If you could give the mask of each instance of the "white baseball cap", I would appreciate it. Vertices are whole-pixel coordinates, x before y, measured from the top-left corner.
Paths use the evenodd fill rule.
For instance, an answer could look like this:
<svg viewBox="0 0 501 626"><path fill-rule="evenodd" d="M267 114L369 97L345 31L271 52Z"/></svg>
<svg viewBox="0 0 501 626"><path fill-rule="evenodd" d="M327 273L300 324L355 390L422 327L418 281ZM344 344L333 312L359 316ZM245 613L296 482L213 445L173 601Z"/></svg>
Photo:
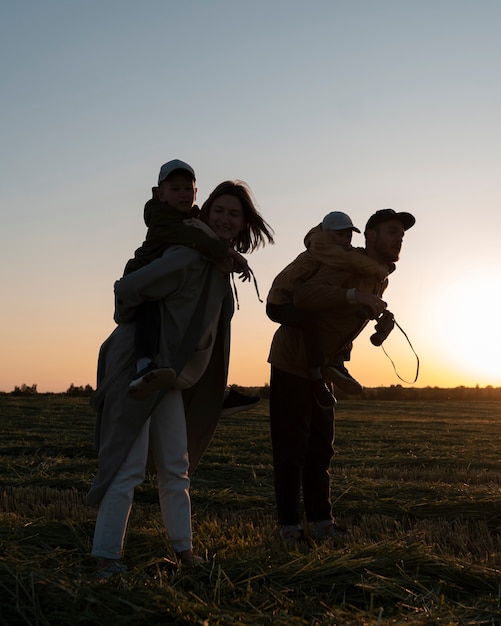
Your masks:
<svg viewBox="0 0 501 626"><path fill-rule="evenodd" d="M343 230L350 229L355 232L360 233L361 231L353 225L351 218L345 213L336 211L330 213L325 216L322 222L322 230Z"/></svg>
<svg viewBox="0 0 501 626"><path fill-rule="evenodd" d="M196 180L195 172L191 166L185 162L178 159L174 159L162 165L160 169L158 180L158 184L165 180L171 173L177 170L185 170Z"/></svg>

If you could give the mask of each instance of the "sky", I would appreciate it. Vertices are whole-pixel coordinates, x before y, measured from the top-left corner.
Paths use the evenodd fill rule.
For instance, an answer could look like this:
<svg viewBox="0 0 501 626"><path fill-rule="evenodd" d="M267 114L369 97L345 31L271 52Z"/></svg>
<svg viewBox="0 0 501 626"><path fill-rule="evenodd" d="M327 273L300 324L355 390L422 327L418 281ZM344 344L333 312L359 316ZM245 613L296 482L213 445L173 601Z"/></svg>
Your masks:
<svg viewBox="0 0 501 626"><path fill-rule="evenodd" d="M348 370L365 386L500 386L501 186L501 2L495 0L205 0L85 0L19 0L0 7L0 46L2 94L0 180L2 221L0 255L1 273L0 392L35 383L39 392L63 392L71 385L95 385L98 347L113 330L113 284L146 234L142 213L162 163L178 157L196 169L199 205L222 180L241 179L250 185L261 213L275 231L275 244L247 255L264 301L275 275L304 250L303 235L331 211L345 211L362 231L370 214L386 207L415 214L417 224L406 233L401 256L384 297L419 358L419 379L413 384L418 361L404 335L396 328L380 348L371 345L372 324L357 338ZM251 284L238 284L240 306L233 319L229 383L259 387L269 381L268 347L277 326L267 318ZM363 235L354 234L353 245L363 246Z"/></svg>

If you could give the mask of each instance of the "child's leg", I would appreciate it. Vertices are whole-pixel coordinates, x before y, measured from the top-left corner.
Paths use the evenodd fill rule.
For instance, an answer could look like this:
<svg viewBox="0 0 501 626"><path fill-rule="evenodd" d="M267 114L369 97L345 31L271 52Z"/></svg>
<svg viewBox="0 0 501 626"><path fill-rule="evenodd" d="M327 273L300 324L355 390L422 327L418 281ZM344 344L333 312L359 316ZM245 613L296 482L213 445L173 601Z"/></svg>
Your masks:
<svg viewBox="0 0 501 626"><path fill-rule="evenodd" d="M158 341L160 330L160 306L157 301L143 303L138 306L136 314L135 337L134 347L137 373L129 386L129 393L139 400L160 389L172 387L176 378L176 373L170 365L160 367L155 363L154 359L158 349Z"/></svg>
<svg viewBox="0 0 501 626"><path fill-rule="evenodd" d="M157 347L160 328L160 314L159 303L156 301L141 303L137 308L135 319L136 323L135 330L135 341L134 345L136 361L142 359L146 359L153 362L157 351Z"/></svg>
<svg viewBox="0 0 501 626"><path fill-rule="evenodd" d="M363 387L357 380L353 378L343 363L350 360L352 344L350 343L349 345L335 355L331 362L325 369L325 375L327 379L334 383L335 386L352 395L357 395L363 393Z"/></svg>

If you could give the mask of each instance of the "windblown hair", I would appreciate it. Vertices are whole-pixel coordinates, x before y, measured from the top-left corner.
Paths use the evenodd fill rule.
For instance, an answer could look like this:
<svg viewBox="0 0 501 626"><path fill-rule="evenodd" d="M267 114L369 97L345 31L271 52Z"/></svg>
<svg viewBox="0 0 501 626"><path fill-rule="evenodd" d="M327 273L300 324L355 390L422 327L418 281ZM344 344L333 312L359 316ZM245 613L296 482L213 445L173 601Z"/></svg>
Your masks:
<svg viewBox="0 0 501 626"><path fill-rule="evenodd" d="M251 252L266 244L266 242L273 244L274 242L273 236L274 232L257 210L249 187L245 182L238 180L233 181L225 181L221 183L215 188L201 207L199 216L201 220L207 222L209 211L214 201L221 196L226 195L234 196L240 200L244 213L245 227L231 243L231 244L238 252L243 253Z"/></svg>

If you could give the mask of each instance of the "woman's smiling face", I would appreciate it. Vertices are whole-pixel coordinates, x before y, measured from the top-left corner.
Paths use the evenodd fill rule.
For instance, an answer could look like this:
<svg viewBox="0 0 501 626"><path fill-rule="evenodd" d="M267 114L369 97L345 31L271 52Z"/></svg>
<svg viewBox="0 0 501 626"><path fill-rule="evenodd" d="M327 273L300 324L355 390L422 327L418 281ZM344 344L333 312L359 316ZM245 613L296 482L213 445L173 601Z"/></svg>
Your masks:
<svg viewBox="0 0 501 626"><path fill-rule="evenodd" d="M241 202L237 197L228 194L224 194L215 199L210 207L207 220L208 224L220 239L231 241L244 229L245 223L244 211Z"/></svg>

